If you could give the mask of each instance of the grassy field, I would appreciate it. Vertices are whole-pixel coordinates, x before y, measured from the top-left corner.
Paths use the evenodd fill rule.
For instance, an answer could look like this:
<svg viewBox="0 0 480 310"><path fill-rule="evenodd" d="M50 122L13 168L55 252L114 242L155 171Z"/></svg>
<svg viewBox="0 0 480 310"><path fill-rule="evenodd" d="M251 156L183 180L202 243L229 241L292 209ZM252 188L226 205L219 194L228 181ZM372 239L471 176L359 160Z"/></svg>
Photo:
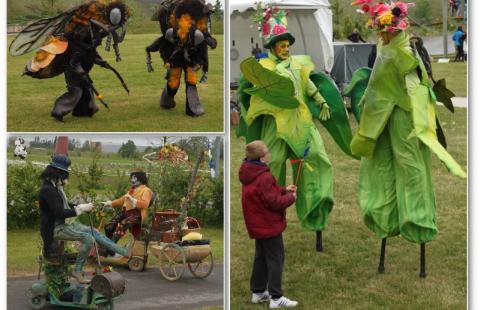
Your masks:
<svg viewBox="0 0 480 310"><path fill-rule="evenodd" d="M468 62L460 62L440 63L436 62L432 63L432 67L434 78L437 79L446 78L447 87L454 92L457 97L467 97L467 85L468 87L467 78L467 74Z"/></svg>
<svg viewBox="0 0 480 310"><path fill-rule="evenodd" d="M467 290L467 182L450 175L436 157L432 159L437 201L437 223L440 231L437 239L427 245L427 279L419 279L419 246L398 237L388 239L385 262L386 270L384 275L377 274L377 269L380 241L363 223L357 201L358 189L358 172L359 162L344 155L334 143L323 128L319 128L335 171L335 206L329 218L329 226L324 232L324 253L315 252L315 234L301 228L293 206L289 208L287 216L289 224L284 236L286 259L283 281L285 295L300 302L300 309L465 309L467 304L466 294ZM243 155L244 141L236 138L232 132L231 142L231 309L262 309L250 304L249 280L254 252L254 241L249 239L243 220L240 203L240 185L237 174ZM467 148L467 109L457 109L454 115L449 114L444 108L440 108L440 115L446 135L450 153L462 166L466 168Z"/></svg>
<svg viewBox="0 0 480 310"><path fill-rule="evenodd" d="M39 246L41 238L38 230L9 230L7 233L7 272L8 276L32 275L38 272L38 263L37 259L40 252L40 248ZM213 252L215 263L223 263L223 249L224 245L223 240L223 230L214 228L202 228L202 233L205 239L210 239ZM149 256L148 265L151 268L156 268L157 264L157 259L153 254ZM124 244L128 240L125 238L119 241Z"/></svg>
<svg viewBox="0 0 480 310"><path fill-rule="evenodd" d="M115 63L113 51L107 54L101 47L98 49L105 59L122 74L130 89L130 96L125 92L113 73L98 66L92 70L91 75L96 87L110 106L110 112L100 105L100 111L92 118L65 117L63 122L59 122L50 116L53 104L58 96L65 92L65 83L63 75L51 79L41 80L21 76L26 62L33 57L32 53L16 57L8 56L7 78L8 82L7 95L7 130L11 132L29 132L33 131L44 132L54 131L59 132L174 132L216 132L223 131L224 124L223 75L223 36L218 35L218 48L209 51L210 59L209 80L204 84L198 84L199 94L206 112L203 116L195 118L188 117L185 113L185 90L183 82L176 97L177 107L171 110L164 110L159 107L159 99L165 84L165 71L162 66L163 62L157 54L152 55L155 72L147 73L145 62L145 47L153 42L160 34L127 34L125 40L120 46L123 62ZM14 37L8 36L8 42L12 41Z"/></svg>

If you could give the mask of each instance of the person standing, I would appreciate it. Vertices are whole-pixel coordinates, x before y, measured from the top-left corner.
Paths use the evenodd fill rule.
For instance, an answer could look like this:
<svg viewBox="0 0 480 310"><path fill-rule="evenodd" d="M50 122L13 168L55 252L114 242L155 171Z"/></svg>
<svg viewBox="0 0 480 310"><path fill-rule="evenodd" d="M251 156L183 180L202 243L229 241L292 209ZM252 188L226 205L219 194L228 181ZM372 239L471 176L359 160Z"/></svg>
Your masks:
<svg viewBox="0 0 480 310"><path fill-rule="evenodd" d="M347 37L351 42L355 43L359 43L360 41L364 43L366 43L366 42L362 37L357 28L354 28L351 34Z"/></svg>
<svg viewBox="0 0 480 310"><path fill-rule="evenodd" d="M289 299L283 296L282 283L282 276L284 264L284 247L282 233L286 228L287 224L286 215L286 209L296 201L296 185L290 185L286 187L279 186L267 166L269 154L268 148L264 142L256 140L246 145L246 157L239 170L239 178L242 184L242 207L245 223L250 237L255 240L255 255L250 284L252 293L251 303L269 302L269 308L288 308L297 306L298 302Z"/></svg>
<svg viewBox="0 0 480 310"><path fill-rule="evenodd" d="M358 129L351 142L351 151L361 158L359 188L359 202L364 222L369 229L382 239L382 247L378 272L382 273L384 269L383 262L387 237L400 235L407 240L421 245L421 267L420 276L425 278L425 244L433 240L438 232L435 213L436 205L430 155L430 150L443 162L452 174L463 178L467 177L462 168L444 148L438 140L436 132L436 100L428 74L419 56L415 52L405 31L408 26L408 4L401 2L387 4L379 2L371 7L372 12L369 24L377 31L380 38L378 45L378 56L361 102L362 112Z"/></svg>
<svg viewBox="0 0 480 310"><path fill-rule="evenodd" d="M463 47L464 41L466 38L466 34L463 30L463 26L458 26L457 30L453 33L452 39L454 42L456 50L456 55L454 61L463 61L464 57L464 52Z"/></svg>

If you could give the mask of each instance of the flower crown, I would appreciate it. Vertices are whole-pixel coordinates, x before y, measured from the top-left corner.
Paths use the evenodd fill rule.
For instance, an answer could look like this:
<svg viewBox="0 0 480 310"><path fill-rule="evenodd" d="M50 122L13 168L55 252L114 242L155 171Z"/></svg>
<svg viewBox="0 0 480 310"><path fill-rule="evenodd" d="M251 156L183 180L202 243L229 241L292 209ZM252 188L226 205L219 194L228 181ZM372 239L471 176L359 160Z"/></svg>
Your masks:
<svg viewBox="0 0 480 310"><path fill-rule="evenodd" d="M367 23L367 27L380 31L393 32L397 30L405 30L409 27L408 17L408 8L415 6L415 3L407 3L400 1L388 3L383 2L379 2L375 4L372 4L373 0L356 0L350 4L353 5L358 5L362 7L356 11L361 14L369 14L370 18Z"/></svg>
<svg viewBox="0 0 480 310"><path fill-rule="evenodd" d="M261 1L256 4L256 10L252 17L253 22L257 25L257 29L260 33L263 38L264 42L270 41L273 37L287 33L288 23L287 18L288 12L282 9L275 7L271 4L264 5Z"/></svg>

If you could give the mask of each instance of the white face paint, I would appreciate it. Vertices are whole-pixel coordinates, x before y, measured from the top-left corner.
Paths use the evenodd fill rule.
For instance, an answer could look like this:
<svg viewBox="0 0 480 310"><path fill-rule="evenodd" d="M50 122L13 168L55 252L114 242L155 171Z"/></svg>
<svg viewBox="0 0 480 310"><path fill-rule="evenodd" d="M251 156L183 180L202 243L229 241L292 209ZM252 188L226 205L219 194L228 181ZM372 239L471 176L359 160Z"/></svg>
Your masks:
<svg viewBox="0 0 480 310"><path fill-rule="evenodd" d="M134 174L131 178L131 182L132 186L136 186L140 185L140 182Z"/></svg>

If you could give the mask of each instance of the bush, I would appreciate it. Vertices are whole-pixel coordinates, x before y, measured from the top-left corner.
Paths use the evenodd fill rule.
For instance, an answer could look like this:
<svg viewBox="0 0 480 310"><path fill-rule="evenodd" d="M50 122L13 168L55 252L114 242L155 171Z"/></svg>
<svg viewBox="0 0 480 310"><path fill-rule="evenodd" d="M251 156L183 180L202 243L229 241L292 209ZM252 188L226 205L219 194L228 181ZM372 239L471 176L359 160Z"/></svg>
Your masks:
<svg viewBox="0 0 480 310"><path fill-rule="evenodd" d="M35 167L29 162L25 165L9 165L7 169L7 226L9 229L14 228L27 228L38 227L39 221L39 210L35 203L38 199L38 193L40 185L39 177L42 171L42 169Z"/></svg>

